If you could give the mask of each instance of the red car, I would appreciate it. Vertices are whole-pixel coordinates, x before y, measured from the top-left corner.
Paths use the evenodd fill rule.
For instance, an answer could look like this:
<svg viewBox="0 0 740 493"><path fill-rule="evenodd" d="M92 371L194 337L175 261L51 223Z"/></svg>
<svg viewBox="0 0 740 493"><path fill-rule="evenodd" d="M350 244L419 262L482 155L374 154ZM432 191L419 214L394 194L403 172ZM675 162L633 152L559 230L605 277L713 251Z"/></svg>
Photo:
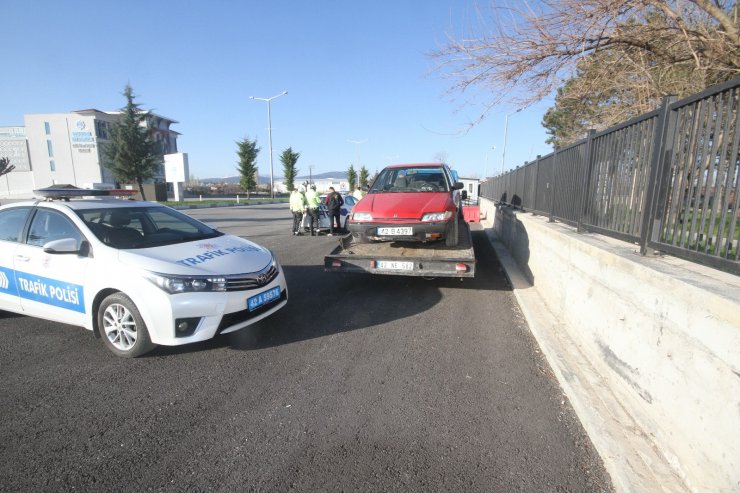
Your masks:
<svg viewBox="0 0 740 493"><path fill-rule="evenodd" d="M465 199L466 191L459 192L463 187L463 183L454 181L454 174L447 165L438 163L430 164L410 164L389 166L382 170L374 181L366 196L355 205L348 223L348 227L354 238L362 243L370 240L391 241L418 241L422 242L435 241L444 239L446 246L457 247L458 237L458 223L461 219L461 200Z"/></svg>

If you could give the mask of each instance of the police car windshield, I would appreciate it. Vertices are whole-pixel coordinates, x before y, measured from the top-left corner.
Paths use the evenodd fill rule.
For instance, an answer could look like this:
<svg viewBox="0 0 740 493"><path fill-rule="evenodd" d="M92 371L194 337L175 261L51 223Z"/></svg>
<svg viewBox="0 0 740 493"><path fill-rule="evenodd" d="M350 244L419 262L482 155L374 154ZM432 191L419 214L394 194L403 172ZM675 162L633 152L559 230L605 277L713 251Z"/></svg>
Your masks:
<svg viewBox="0 0 740 493"><path fill-rule="evenodd" d="M175 210L159 206L150 207L123 207L76 210L77 215L84 221L92 233L102 242L114 248L128 249L133 248L146 248L195 241L217 237L224 234L192 218Z"/></svg>

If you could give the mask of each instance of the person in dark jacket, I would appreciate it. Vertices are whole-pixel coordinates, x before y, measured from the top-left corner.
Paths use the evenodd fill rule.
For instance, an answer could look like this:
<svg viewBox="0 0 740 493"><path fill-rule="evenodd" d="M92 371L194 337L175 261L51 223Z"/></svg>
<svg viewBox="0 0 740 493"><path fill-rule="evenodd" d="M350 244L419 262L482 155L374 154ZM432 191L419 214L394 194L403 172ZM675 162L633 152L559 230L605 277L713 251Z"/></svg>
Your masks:
<svg viewBox="0 0 740 493"><path fill-rule="evenodd" d="M341 206L345 204L341 194L337 193L333 187L329 187L329 192L326 197L325 200L330 221L330 229L329 236L335 235L335 221L336 223L336 233L341 233L340 212Z"/></svg>

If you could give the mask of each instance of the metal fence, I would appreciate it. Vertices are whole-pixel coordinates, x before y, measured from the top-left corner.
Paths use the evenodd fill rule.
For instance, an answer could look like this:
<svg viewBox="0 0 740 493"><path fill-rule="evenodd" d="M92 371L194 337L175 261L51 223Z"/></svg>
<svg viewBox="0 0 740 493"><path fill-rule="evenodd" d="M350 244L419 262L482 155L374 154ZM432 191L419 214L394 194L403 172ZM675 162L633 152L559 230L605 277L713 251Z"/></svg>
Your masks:
<svg viewBox="0 0 740 493"><path fill-rule="evenodd" d="M577 227L579 231L589 231L640 244L642 254L653 249L739 275L740 212L738 186L740 177L739 130L740 81L739 77L683 100L665 98L660 108L602 132L590 132L585 139L483 183L480 192L482 197L539 214Z"/></svg>

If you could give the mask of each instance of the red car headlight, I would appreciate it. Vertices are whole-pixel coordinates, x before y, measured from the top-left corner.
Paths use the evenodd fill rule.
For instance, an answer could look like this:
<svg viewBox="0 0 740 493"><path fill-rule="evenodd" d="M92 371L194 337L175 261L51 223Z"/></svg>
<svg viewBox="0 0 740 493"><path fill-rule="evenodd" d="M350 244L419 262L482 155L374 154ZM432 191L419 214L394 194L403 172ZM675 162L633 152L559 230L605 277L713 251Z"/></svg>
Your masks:
<svg viewBox="0 0 740 493"><path fill-rule="evenodd" d="M451 218L452 214L449 210L444 212L440 212L428 213L424 214L421 220L423 222L436 222L445 221Z"/></svg>

